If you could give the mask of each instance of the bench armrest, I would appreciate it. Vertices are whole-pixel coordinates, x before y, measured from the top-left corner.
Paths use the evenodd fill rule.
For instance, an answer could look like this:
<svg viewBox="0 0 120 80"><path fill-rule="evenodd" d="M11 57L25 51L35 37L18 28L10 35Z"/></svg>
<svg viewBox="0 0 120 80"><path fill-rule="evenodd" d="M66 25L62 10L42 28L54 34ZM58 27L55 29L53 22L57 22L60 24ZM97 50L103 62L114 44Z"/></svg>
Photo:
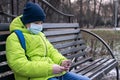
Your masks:
<svg viewBox="0 0 120 80"><path fill-rule="evenodd" d="M101 37L94 33L87 30L82 29L79 31L87 33L95 37L101 42L102 42L105 47L106 47L109 52L109 53L112 57L113 58L115 59L115 55L114 57L113 52L109 45L105 42L106 41L101 38Z"/></svg>

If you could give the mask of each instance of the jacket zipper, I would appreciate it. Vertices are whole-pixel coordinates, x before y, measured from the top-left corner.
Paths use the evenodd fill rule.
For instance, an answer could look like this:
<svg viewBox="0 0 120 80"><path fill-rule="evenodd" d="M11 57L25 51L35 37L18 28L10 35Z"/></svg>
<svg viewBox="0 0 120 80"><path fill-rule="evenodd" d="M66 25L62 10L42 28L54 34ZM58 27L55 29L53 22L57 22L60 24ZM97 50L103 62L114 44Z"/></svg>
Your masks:
<svg viewBox="0 0 120 80"><path fill-rule="evenodd" d="M44 39L43 40L43 36L42 38L40 34L40 36L45 45L45 52L44 57L46 57L47 53L47 45Z"/></svg>

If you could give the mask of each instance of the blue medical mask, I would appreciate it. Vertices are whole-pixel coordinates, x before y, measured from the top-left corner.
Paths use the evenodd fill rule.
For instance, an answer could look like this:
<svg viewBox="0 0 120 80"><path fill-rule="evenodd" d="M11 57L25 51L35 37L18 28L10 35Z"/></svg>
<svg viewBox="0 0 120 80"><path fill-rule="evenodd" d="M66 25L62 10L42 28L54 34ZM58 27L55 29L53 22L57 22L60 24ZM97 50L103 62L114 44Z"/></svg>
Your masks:
<svg viewBox="0 0 120 80"><path fill-rule="evenodd" d="M39 24L31 23L29 28L27 28L31 33L36 34L37 34L43 30L43 28L42 24Z"/></svg>

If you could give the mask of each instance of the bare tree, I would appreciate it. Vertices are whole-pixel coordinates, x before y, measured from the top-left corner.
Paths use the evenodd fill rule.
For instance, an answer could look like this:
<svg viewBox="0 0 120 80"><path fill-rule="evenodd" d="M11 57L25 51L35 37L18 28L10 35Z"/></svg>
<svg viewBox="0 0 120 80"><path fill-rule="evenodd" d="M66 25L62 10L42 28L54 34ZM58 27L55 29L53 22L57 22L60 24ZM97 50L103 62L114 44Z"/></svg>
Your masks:
<svg viewBox="0 0 120 80"><path fill-rule="evenodd" d="M83 21L82 23L83 18L83 14L82 9L83 11L83 4L82 6L83 0L79 0L80 10L79 14L80 13L79 17L80 16L79 18L78 16L79 24L82 28L83 24Z"/></svg>
<svg viewBox="0 0 120 80"><path fill-rule="evenodd" d="M96 16L96 7L97 3L96 5L96 0L94 0L94 6L93 17L93 25L94 23L96 18L95 14Z"/></svg>
<svg viewBox="0 0 120 80"><path fill-rule="evenodd" d="M100 0L98 11L97 15L94 22L93 28L95 28L98 21L98 17L100 13L101 8L102 0Z"/></svg>
<svg viewBox="0 0 120 80"><path fill-rule="evenodd" d="M89 27L90 21L89 23L90 19L90 0L88 0L87 3L87 28L89 28Z"/></svg>

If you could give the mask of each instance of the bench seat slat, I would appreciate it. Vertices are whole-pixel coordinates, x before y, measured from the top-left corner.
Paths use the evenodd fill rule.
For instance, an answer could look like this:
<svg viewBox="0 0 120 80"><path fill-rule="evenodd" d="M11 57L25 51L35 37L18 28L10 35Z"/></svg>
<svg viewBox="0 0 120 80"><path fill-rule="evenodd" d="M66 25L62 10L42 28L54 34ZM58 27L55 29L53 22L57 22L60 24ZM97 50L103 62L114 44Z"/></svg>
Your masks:
<svg viewBox="0 0 120 80"><path fill-rule="evenodd" d="M106 76L104 75L111 71L114 67L115 66L119 65L118 64L117 62L113 62L112 64L111 62L111 65L107 67L100 71L98 72L100 73L97 73L90 78L93 80L99 80L100 78Z"/></svg>
<svg viewBox="0 0 120 80"><path fill-rule="evenodd" d="M93 76L109 66L108 65L110 65L115 62L115 60L111 59L110 60L107 60L107 61L104 59L104 61L102 61L102 64L100 66L99 63L97 63L98 65L96 66L94 64L93 66L90 66L90 68L89 68L80 72L79 74L82 74L85 75L91 78ZM105 61L105 62L104 61ZM115 66L115 65L114 65ZM94 67L95 66L95 67ZM113 68L113 67L112 67ZM110 70L109 70L110 71ZM103 73L102 73L103 74Z"/></svg>
<svg viewBox="0 0 120 80"><path fill-rule="evenodd" d="M7 62L4 62L0 63L0 73L3 73L7 71L11 70L7 64Z"/></svg>
<svg viewBox="0 0 120 80"><path fill-rule="evenodd" d="M78 73L84 70L85 70L91 66L97 64L95 63L99 62L103 60L103 58L99 58L99 59L92 61L91 64L89 64L81 68L74 71L76 73Z"/></svg>
<svg viewBox="0 0 120 80"><path fill-rule="evenodd" d="M73 68L86 62L91 60L93 58L91 57L87 57L89 58L82 59L82 60L78 62L74 62L71 67L72 68Z"/></svg>
<svg viewBox="0 0 120 80"><path fill-rule="evenodd" d="M108 59L103 59L103 60L94 65L89 67L85 70L81 71L80 73L84 75L88 73L88 72L92 72L91 71L96 69L97 67L102 66L100 65L108 61Z"/></svg>
<svg viewBox="0 0 120 80"><path fill-rule="evenodd" d="M115 62L115 60L111 59L106 62L102 64L98 67L96 68L98 69L94 69L92 72L92 74L87 73L86 76L87 74L90 78L91 77L97 73L101 71L109 66L113 63Z"/></svg>
<svg viewBox="0 0 120 80"><path fill-rule="evenodd" d="M5 73L0 74L0 80L15 80L14 77L14 75L12 71L6 71L8 72L3 72Z"/></svg>

